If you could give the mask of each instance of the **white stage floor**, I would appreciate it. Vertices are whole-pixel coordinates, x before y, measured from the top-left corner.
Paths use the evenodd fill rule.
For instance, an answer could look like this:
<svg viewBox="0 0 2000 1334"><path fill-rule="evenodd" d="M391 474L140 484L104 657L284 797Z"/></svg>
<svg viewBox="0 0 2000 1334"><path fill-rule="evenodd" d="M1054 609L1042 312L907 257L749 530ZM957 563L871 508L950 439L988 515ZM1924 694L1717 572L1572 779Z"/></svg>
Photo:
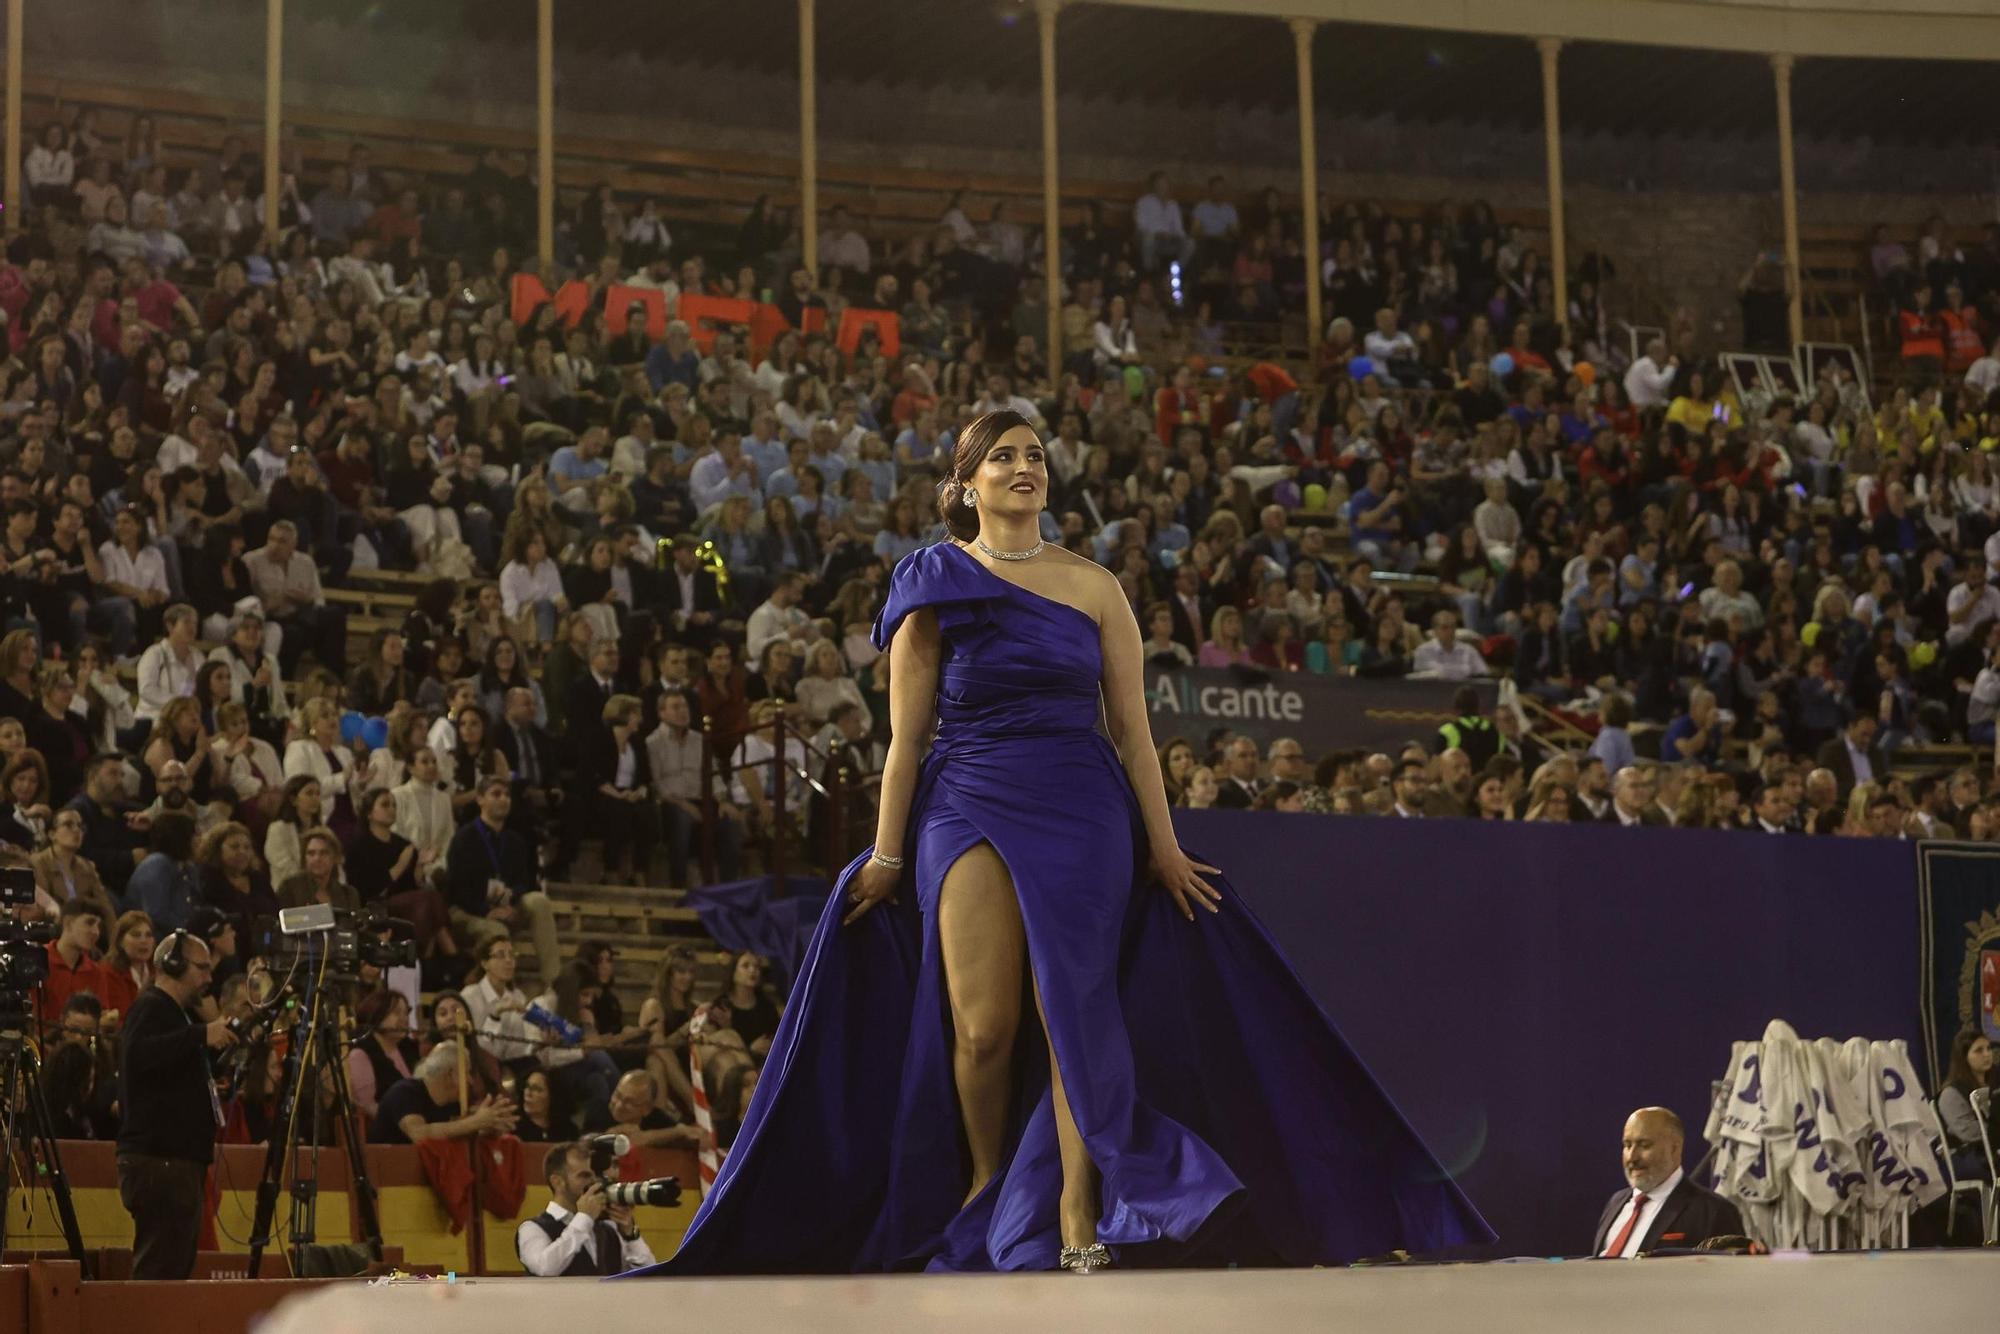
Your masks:
<svg viewBox="0 0 2000 1334"><path fill-rule="evenodd" d="M647 1334L686 1329L757 1331L810 1330L867 1334L949 1328L956 1334L1060 1334L1067 1331L1135 1331L1139 1334L1333 1330L1386 1334L1552 1334L1557 1331L1682 1334L1691 1329L1734 1329L1760 1334L1937 1331L2000 1328L2000 1250L1759 1257L1697 1257L1619 1262L1565 1261L1358 1270L1101 1272L1093 1275L898 1276L629 1281L503 1279L336 1287L294 1300L276 1310L259 1334L341 1334L417 1328L429 1334L500 1334L520 1330Z"/></svg>

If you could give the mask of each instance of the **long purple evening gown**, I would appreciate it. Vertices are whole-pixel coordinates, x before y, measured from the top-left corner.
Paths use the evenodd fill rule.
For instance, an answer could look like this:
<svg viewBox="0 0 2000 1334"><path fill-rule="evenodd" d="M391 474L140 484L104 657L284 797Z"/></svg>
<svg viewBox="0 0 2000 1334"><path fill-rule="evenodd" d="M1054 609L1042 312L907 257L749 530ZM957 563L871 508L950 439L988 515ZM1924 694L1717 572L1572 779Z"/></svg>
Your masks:
<svg viewBox="0 0 2000 1334"><path fill-rule="evenodd" d="M1056 1268L1061 1173L1043 1031L1025 994L1007 1145L997 1177L961 1210L970 1175L951 1067L952 1036L934 913L944 872L983 839L1007 862L1019 895L1028 951L1075 1118L1102 1178L1100 1235L1120 1265L1333 1265L1399 1248L1420 1252L1492 1238L1490 1230L1335 1029L1240 897L1221 879L1222 911L1185 920L1169 894L1145 877L1143 835L1133 789L1100 729L1100 629L1085 613L1010 583L949 542L918 550L898 564L873 639L883 649L911 611L934 608L942 634L935 743L915 785L903 892L850 927L841 926L849 881L867 854L845 869L821 916L736 1143L676 1256L644 1273L673 1275L928 1270L1005 1271Z"/></svg>

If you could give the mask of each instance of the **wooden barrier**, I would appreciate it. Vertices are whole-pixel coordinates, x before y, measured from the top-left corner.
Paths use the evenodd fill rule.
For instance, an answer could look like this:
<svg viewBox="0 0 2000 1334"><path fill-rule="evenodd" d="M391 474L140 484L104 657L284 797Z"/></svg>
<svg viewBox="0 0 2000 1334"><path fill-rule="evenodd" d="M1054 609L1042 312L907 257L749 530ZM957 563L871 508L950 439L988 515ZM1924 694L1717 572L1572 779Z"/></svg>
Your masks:
<svg viewBox="0 0 2000 1334"><path fill-rule="evenodd" d="M410 1146L368 1146L368 1173L378 1195L384 1245L400 1248L404 1264L465 1273L476 1272L469 1231L453 1235L448 1215L425 1177L416 1150ZM133 1239L131 1221L118 1196L114 1144L65 1140L59 1145L86 1249L129 1248ZM240 1256L248 1251L255 1210L255 1190L264 1158L264 1146L219 1146L216 1167L215 1247L220 1254ZM686 1188L677 1209L641 1208L634 1214L655 1254L663 1258L675 1251L699 1204L697 1163L691 1150L641 1150L646 1177L676 1176ZM335 1147L320 1151L315 1242L339 1244L360 1241L345 1153ZM513 1236L519 1223L546 1208L549 1196L538 1175L542 1145L528 1144L527 1196L513 1219L484 1218L486 1273L520 1274ZM12 1197L7 1240L11 1249L49 1253L65 1246L47 1194L16 1187ZM281 1192L274 1218L274 1250L285 1250L291 1197ZM6 1289L0 1287L0 1310L5 1310Z"/></svg>

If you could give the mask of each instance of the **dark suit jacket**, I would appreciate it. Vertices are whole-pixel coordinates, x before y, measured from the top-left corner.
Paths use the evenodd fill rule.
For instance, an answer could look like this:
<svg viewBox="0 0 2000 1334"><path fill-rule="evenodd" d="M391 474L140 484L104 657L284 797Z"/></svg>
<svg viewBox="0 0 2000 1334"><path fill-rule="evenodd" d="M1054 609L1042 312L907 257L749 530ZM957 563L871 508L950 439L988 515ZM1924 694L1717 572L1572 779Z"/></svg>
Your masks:
<svg viewBox="0 0 2000 1334"><path fill-rule="evenodd" d="M1829 770L1835 775L1843 800L1856 785L1856 776L1844 733L1821 745L1816 757L1817 765ZM1885 780L1889 772L1886 757L1878 745L1868 750L1868 760L1878 782Z"/></svg>
<svg viewBox="0 0 2000 1334"><path fill-rule="evenodd" d="M1214 804L1217 809L1249 809L1253 803L1256 796L1238 781L1231 778L1219 778L1217 795Z"/></svg>
<svg viewBox="0 0 2000 1334"><path fill-rule="evenodd" d="M1172 638L1186 647L1192 652L1198 652L1200 646L1207 636L1207 620L1213 610L1210 600L1198 591L1195 599L1202 615L1202 624L1197 625L1191 622L1187 610L1177 593L1169 592L1165 598L1172 613Z"/></svg>
<svg viewBox="0 0 2000 1334"><path fill-rule="evenodd" d="M1650 804L1642 811L1639 822L1643 827L1666 827L1669 823L1668 819L1658 808L1656 804ZM1607 805L1604 814L1597 822L1613 825L1622 825L1614 802Z"/></svg>
<svg viewBox="0 0 2000 1334"><path fill-rule="evenodd" d="M611 731L601 727L585 741L578 743L578 773L575 788L581 801L592 801L602 798L599 787L615 783L618 760ZM650 791L651 781L649 760L645 743L635 735L628 743L636 755L632 786Z"/></svg>
<svg viewBox="0 0 2000 1334"><path fill-rule="evenodd" d="M561 785L558 754L554 741L543 729L530 722L522 729L527 735L527 745L534 750L539 787L556 788ZM522 745L512 724L503 718L495 721L489 728L495 744L507 761L511 772L518 781L523 774Z"/></svg>
<svg viewBox="0 0 2000 1334"><path fill-rule="evenodd" d="M571 683L566 700L567 735L573 756L580 762L587 742L603 730L602 716L604 707L619 690L615 676L609 689L601 688L592 674L587 669Z"/></svg>
<svg viewBox="0 0 2000 1334"><path fill-rule="evenodd" d="M713 574L704 568L694 572L694 601L692 606L682 606L680 579L671 564L666 570L659 572L650 590L656 604L669 614L663 623L672 628L671 613L680 612L708 611L719 617L725 609Z"/></svg>
<svg viewBox="0 0 2000 1334"><path fill-rule="evenodd" d="M1640 1243L1639 1251L1662 1249L1693 1249L1712 1237L1745 1235L1740 1213L1735 1205L1684 1176L1660 1209ZM1590 1254L1600 1256L1610 1239L1610 1228L1634 1193L1628 1187L1613 1194L1600 1217Z"/></svg>

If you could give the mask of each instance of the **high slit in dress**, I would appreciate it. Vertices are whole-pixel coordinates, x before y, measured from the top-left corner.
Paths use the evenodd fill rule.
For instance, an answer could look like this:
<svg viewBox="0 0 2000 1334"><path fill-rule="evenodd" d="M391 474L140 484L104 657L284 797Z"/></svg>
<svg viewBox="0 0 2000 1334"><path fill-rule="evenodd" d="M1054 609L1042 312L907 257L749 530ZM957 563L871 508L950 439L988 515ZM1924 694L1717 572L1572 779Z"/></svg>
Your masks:
<svg viewBox="0 0 2000 1334"><path fill-rule="evenodd" d="M1057 1267L1061 1178L1047 1051L1054 1048L1073 1115L1100 1178L1100 1236L1121 1266L1338 1264L1400 1248L1420 1252L1493 1239L1491 1231L1320 1009L1240 896L1218 875L1222 911L1185 920L1169 894L1146 877L1144 836L1132 787L1100 726L1101 631L1088 614L998 577L961 548L946 542L914 552L897 565L873 639L883 649L911 611L933 609L941 631L936 734L913 793L902 893L843 928L849 885L868 853L845 868L820 918L736 1142L676 1255L644 1274L1035 1270ZM1048 1031L1026 1003L1012 1064L1012 1100L1000 1169L976 1198L964 1203L971 1176L951 1066L952 1034L934 911L945 871L977 843L990 843L1011 872ZM1299 867L1302 892L1328 870Z"/></svg>

